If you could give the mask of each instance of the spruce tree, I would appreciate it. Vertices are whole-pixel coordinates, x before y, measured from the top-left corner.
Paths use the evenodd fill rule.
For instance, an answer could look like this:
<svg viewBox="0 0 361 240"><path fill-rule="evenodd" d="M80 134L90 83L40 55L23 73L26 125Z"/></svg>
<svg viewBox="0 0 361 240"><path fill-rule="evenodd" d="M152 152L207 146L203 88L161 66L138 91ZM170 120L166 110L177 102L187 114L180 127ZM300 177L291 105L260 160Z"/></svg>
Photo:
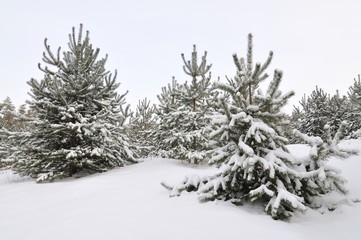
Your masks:
<svg viewBox="0 0 361 240"><path fill-rule="evenodd" d="M360 75L358 75L358 79L354 78L354 82L352 86L350 88L349 86L348 96L350 103L350 111L348 111L347 115L349 133L350 137L360 137L361 135L361 83L361 79Z"/></svg>
<svg viewBox="0 0 361 240"><path fill-rule="evenodd" d="M20 127L20 122L17 118L16 109L9 96L0 104L0 168L9 167L13 161L12 154L15 151L16 147L13 142L11 135L9 135L10 131L17 131L21 130Z"/></svg>
<svg viewBox="0 0 361 240"><path fill-rule="evenodd" d="M343 136L347 136L351 135L352 131L352 119L349 119L350 112L352 111L351 106L351 104L349 100L346 96L341 96L338 90L337 90L335 94L329 99L326 116L328 116L328 119L327 124L330 128L326 131L330 131L331 136L334 136L340 127L343 121L347 121L350 125L344 127L344 129Z"/></svg>
<svg viewBox="0 0 361 240"><path fill-rule="evenodd" d="M151 135L154 131L157 125L156 110L156 106L151 104L149 99L145 98L143 100L139 100L138 104L136 108L135 112L130 119L130 125L129 137L131 140L132 144L136 144L139 150L138 155L141 157L148 157L149 153L154 149L154 146Z"/></svg>
<svg viewBox="0 0 361 240"><path fill-rule="evenodd" d="M81 24L77 35L74 27L69 37L69 50L65 51L61 58L61 51L59 47L56 53L52 52L45 38L45 50L43 54L44 68L39 63L39 69L44 72L44 78L40 80L31 79L28 83L32 89L30 95L32 99L29 103L31 108L35 111L36 118L30 122L31 128L29 132L18 136L18 140L22 143L23 149L17 156L17 162L12 166L14 170L22 175L27 175L35 178L38 182L47 181L73 176L103 172L115 167L122 166L136 162L128 144L128 139L125 133L124 126L127 116L127 106L125 106L125 94L119 95L117 91L119 85L116 81L117 74L112 74L104 68L108 57L98 59L99 49L95 49L90 42L88 30L83 36L83 29Z"/></svg>
<svg viewBox="0 0 361 240"><path fill-rule="evenodd" d="M303 133L313 136L321 136L325 133L323 127L327 124L330 116L328 111L330 102L330 96L322 89L317 86L316 85L316 89L312 91L312 93L308 96L304 95L300 101L301 111L300 117L298 119L298 123L295 124L296 128ZM293 112L296 113L296 111Z"/></svg>
<svg viewBox="0 0 361 240"><path fill-rule="evenodd" d="M16 109L10 98L11 97L7 97L1 104L0 102L0 128L4 128L8 130L14 130L16 125L15 122L15 111Z"/></svg>
<svg viewBox="0 0 361 240"><path fill-rule="evenodd" d="M213 116L213 123L215 130L211 136L218 144L209 163L219 166L219 172L215 175L202 178L187 176L180 185L172 186L163 183L164 186L171 190L171 196L177 196L184 190L197 190L200 201L211 201L216 199L229 200L236 204L240 204L245 201L260 201L266 204L266 211L275 218L287 218L293 210L306 210L301 197L297 196L296 189L291 184L297 177L294 170L295 164L294 160L288 152L285 144L289 143L283 135L281 126L285 116L280 111L294 93L291 92L284 94L278 89L282 78L282 71L275 69L273 78L264 94L259 85L269 77L266 71L273 57L273 52L270 52L265 64L253 63L253 51L252 34L248 38L247 58L240 58L235 54L233 58L237 71L235 77L226 83L217 83L217 88L229 94L231 99L222 98L219 102L219 114Z"/></svg>
<svg viewBox="0 0 361 240"><path fill-rule="evenodd" d="M308 158L302 160L302 164L300 164L298 170L304 172L311 173L311 177L301 178L299 184L305 203L312 208L320 208L324 204L321 198L323 195L335 192L345 195L349 192L348 191L345 185L346 179L341 176L341 170L329 164L330 157L335 157L341 159L347 158L358 153L356 150L344 148L339 145L340 141L344 138L347 131L347 121L342 121L336 132L332 135L332 130L330 126L326 124L324 127L324 133L321 137L309 136L295 129L294 132L295 136L310 147ZM335 208L337 204L332 203L332 206L325 206L332 210Z"/></svg>
<svg viewBox="0 0 361 240"><path fill-rule="evenodd" d="M203 161L207 156L207 149L208 135L210 131L209 120L205 117L211 111L209 103L216 95L212 90L211 85L211 76L209 72L211 65L207 65L207 51L202 57L200 63L198 63L198 55L195 44L191 56L191 60L187 61L184 54L181 55L184 63L184 72L192 78L190 83L186 82L180 85L172 91L167 92L163 91L162 95L159 97L160 101L159 112L159 131L158 136L162 135L157 144L158 146L157 151L160 156L184 160L191 163L197 164Z"/></svg>
<svg viewBox="0 0 361 240"><path fill-rule="evenodd" d="M159 123L151 134L152 140L156 148L152 151L151 155L167 158L177 157L177 153L185 150L180 147L182 146L178 146L179 141L177 141L177 124L179 124L172 114L172 113L176 111L179 105L179 91L182 87L177 81L174 76L171 83L161 89L162 93L157 96L159 103L156 109L157 118L159 119Z"/></svg>
<svg viewBox="0 0 361 240"><path fill-rule="evenodd" d="M337 189L344 193L343 180L331 167L326 166L325 162L331 155L346 157L353 153L342 150L336 146L341 138L339 132L332 140L328 128L325 141L318 137L313 138L303 135L305 140L313 146L310 156L311 160L304 163L291 154L287 148L288 140L284 134L285 114L280 111L294 93L290 92L283 94L279 89L283 74L281 70L276 69L265 93L259 85L268 78L266 70L271 62L273 54L271 51L264 64L257 63L253 64L253 52L252 35L250 34L248 40L247 58L239 58L235 54L233 58L237 71L235 77L226 83L217 83L217 88L228 93L231 99L221 98L219 102L219 114L214 115L212 122L215 129L210 136L217 144L212 157L210 163L219 167L218 173L210 176L202 177L195 175L187 175L181 183L173 186L162 181L163 186L170 190L170 196L178 196L184 191L197 191L200 201L228 200L236 204L241 204L245 202L259 202L265 206L265 211L275 219L287 219L296 211L304 211L313 204L311 197L328 193Z"/></svg>
<svg viewBox="0 0 361 240"><path fill-rule="evenodd" d="M300 106L294 108L292 119L294 128L298 129L303 133L312 136L317 136L322 137L325 132L324 126L327 124L330 127L331 135L335 135L343 120L348 120L348 125L345 130L347 137L350 137L355 130L356 122L354 107L350 99L345 96L341 96L338 90L333 96L332 96L317 86L308 97L304 96L300 102Z"/></svg>

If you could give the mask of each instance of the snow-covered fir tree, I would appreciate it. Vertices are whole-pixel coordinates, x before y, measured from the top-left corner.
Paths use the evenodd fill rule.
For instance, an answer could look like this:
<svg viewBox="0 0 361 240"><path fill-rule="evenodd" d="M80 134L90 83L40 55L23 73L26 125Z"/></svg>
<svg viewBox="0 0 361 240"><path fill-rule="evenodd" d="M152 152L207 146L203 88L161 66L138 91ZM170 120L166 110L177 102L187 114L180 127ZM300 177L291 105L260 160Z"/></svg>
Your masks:
<svg viewBox="0 0 361 240"><path fill-rule="evenodd" d="M330 96L322 89L317 86L316 85L316 89L312 91L312 93L308 96L304 95L299 103L300 103L301 113L296 124L294 126L303 133L313 136L321 136L324 132L323 127L328 123L329 117L328 111L330 100Z"/></svg>
<svg viewBox="0 0 361 240"><path fill-rule="evenodd" d="M348 119L350 118L350 112L352 112L351 104L349 100L346 96L342 95L341 96L338 90L337 90L335 94L329 99L326 116L328 117L327 126L328 124L329 128L327 131L330 131L331 135L334 136L340 127L343 121L347 121L349 124L346 126L344 128L343 136L347 136L351 135L352 131L353 123L352 119Z"/></svg>
<svg viewBox="0 0 361 240"><path fill-rule="evenodd" d="M39 63L39 67L44 73L44 77L39 81L32 78L28 83L31 88L31 94L32 99L29 103L31 108L35 111L36 118L30 122L31 130L24 134L20 134L16 136L22 147L22 151L16 156L17 160L13 166L14 170L22 175L27 175L35 178L38 182L47 181L73 176L103 172L115 167L122 166L136 162L128 143L128 139L124 131L124 123L127 117L127 108L125 104L125 94L121 95L117 93L119 83L116 82L116 71L114 75L105 69L107 57L98 59L99 49L95 49L90 42L88 30L83 34L82 24L77 35L74 29L69 36L69 50L62 53L60 47L55 54L51 50L45 38L45 50L43 54L44 68Z"/></svg>
<svg viewBox="0 0 361 240"><path fill-rule="evenodd" d="M139 152L138 153L139 157L148 157L149 153L154 149L154 146L151 135L154 131L157 125L156 106L151 104L150 100L144 98L143 100L139 100L138 104L135 111L130 119L129 128L129 138L131 139L132 145L136 144L138 148Z"/></svg>
<svg viewBox="0 0 361 240"><path fill-rule="evenodd" d="M10 98L8 97L1 103L0 104L0 128L4 128L8 130L13 130L16 126L15 121L15 116L14 111L15 113L15 107Z"/></svg>
<svg viewBox="0 0 361 240"><path fill-rule="evenodd" d="M211 111L209 103L217 94L211 90L211 76L209 72L211 65L207 65L207 51L202 57L200 63L198 63L198 53L194 44L191 60L186 60L184 54L181 55L184 62L183 68L185 73L192 77L191 82L186 82L182 84L173 85L172 89L168 87L168 91L163 90L162 94L158 97L160 102L158 114L159 116L159 126L155 134L155 144L157 147L156 152L159 156L184 160L191 163L197 164L203 161L207 155L207 150L208 134L210 130L209 121L205 116Z"/></svg>
<svg viewBox="0 0 361 240"><path fill-rule="evenodd" d="M325 131L323 127L327 124L330 128L331 134L334 135L340 126L342 121L347 120L349 124L346 128L346 136L350 137L355 130L357 120L356 119L357 112L353 110L354 106L348 97L340 95L339 90L332 96L317 86L308 97L304 96L300 102L300 106L294 107L294 110L292 114L292 121L294 128L295 128L306 134L314 136L322 136Z"/></svg>
<svg viewBox="0 0 361 240"><path fill-rule="evenodd" d="M1 103L0 104L0 169L8 165L8 161L7 160L9 156L10 152L11 144L10 146L8 135L7 137L6 131L7 131L12 128L13 124L13 116L12 112L15 110L15 106L12 103L11 99L8 97Z"/></svg>
<svg viewBox="0 0 361 240"><path fill-rule="evenodd" d="M302 178L298 184L305 202L309 207L316 208L324 207L322 201L323 200L317 200L324 195L333 192L337 192L345 195L348 191L345 185L346 181L341 175L341 170L329 164L328 160L332 157L343 159L347 158L358 153L357 151L341 147L339 143L344 137L347 132L347 122L343 120L334 135L332 134L331 127L327 123L324 127L324 134L320 137L309 136L297 130L294 130L295 136L299 138L304 143L308 144L310 147L310 151L307 159L303 159L302 164L299 165L298 171L311 173L312 177ZM327 208L336 207L333 203L332 206L326 206Z"/></svg>
<svg viewBox="0 0 361 240"><path fill-rule="evenodd" d="M11 146L8 142L7 138L9 137L1 132L3 131L0 131L0 170L8 165L8 161L7 161L9 154L9 150Z"/></svg>
<svg viewBox="0 0 361 240"><path fill-rule="evenodd" d="M7 97L0 105L0 167L3 166L9 167L14 160L13 155L19 148L15 143L13 138L11 132L23 132L29 129L26 119L30 117L31 111L27 109L25 104L21 105L17 110L9 97Z"/></svg>
<svg viewBox="0 0 361 240"><path fill-rule="evenodd" d="M218 174L204 177L193 175L186 176L180 184L172 186L162 181L163 186L170 190L170 196L178 196L184 191L197 191L200 201L229 200L237 205L247 201L263 203L265 207L265 211L275 219L284 219L290 217L294 211L305 211L309 203L310 191L321 193L329 192L333 187L328 186L326 180L332 182L333 169L324 167L323 162L318 165L307 163L306 167L288 151L286 145L289 141L284 137L283 126L285 119L281 109L294 93L290 92L284 94L278 89L282 79L282 71L276 69L265 93L261 90L260 84L269 77L266 70L271 62L273 54L271 51L264 64L253 63L253 54L252 35L250 34L248 40L247 58L240 58L236 55L232 56L237 69L236 76L232 79L228 79L228 83L218 83L217 88L228 93L231 99L222 98L219 102L220 109L219 114L213 116L212 124L216 130L210 135L218 144L209 163L219 166ZM333 145L338 143L338 135L334 140L319 147L320 152L318 158L322 161L335 152L338 148ZM333 182L335 186L342 183L341 178Z"/></svg>
<svg viewBox="0 0 361 240"><path fill-rule="evenodd" d="M361 83L361 79L360 75L358 75L358 79L354 78L354 82L352 86L350 88L349 86L348 96L350 103L350 111L347 112L348 128L350 137L360 137L361 135Z"/></svg>
<svg viewBox="0 0 361 240"><path fill-rule="evenodd" d="M177 109L178 103L178 90L182 87L173 76L172 82L165 86L161 88L162 93L157 96L159 103L156 109L157 118L159 119L159 123L151 134L151 136L155 149L151 153L151 155L164 157L169 158L176 154L176 148L169 147L168 142L164 140L170 138L169 143L171 143L173 139L169 137L176 135L176 123L173 118L171 114L173 112Z"/></svg>

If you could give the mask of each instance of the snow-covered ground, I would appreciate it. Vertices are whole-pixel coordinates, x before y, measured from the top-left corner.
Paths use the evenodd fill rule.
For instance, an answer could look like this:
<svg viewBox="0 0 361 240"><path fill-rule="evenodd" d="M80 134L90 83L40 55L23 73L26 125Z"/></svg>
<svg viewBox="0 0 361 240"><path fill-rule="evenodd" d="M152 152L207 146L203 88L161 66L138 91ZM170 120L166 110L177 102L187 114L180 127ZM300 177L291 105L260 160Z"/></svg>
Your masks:
<svg viewBox="0 0 361 240"><path fill-rule="evenodd" d="M194 173L205 175L216 170L208 167L193 168L174 160L164 159L146 159L142 163L79 179L73 179L47 184L37 184L32 180L19 178L8 171L0 172L0 240L7 240L84 239L88 240L131 239L183 240L200 239L277 239L302 240L361 239L361 203L353 204L343 204L332 212L320 213L310 209L304 214L298 213L288 222L276 221L264 213L262 206L250 205L238 207L226 202L219 201L200 204L195 193L185 193L177 198L168 198L168 192L159 184L163 180L172 183L177 183L187 174ZM361 198L361 157L353 157L346 160L331 161L343 170L343 175L349 180L350 198ZM306 154L305 146L294 145L289 148L299 155ZM361 140L345 141L343 144L361 149Z"/></svg>

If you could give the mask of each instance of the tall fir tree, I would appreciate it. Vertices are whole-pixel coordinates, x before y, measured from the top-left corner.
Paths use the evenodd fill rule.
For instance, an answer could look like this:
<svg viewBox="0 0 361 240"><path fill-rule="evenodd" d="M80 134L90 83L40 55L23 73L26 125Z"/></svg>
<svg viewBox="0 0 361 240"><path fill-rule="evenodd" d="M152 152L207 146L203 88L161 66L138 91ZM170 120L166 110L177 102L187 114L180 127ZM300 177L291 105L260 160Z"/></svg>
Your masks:
<svg viewBox="0 0 361 240"><path fill-rule="evenodd" d="M32 128L25 134L17 134L17 139L22 143L23 149L17 156L17 162L12 166L14 170L22 175L27 175L35 178L38 182L47 181L73 176L103 172L115 167L122 166L136 162L128 143L128 139L124 131L124 124L129 106L125 106L125 94L120 95L116 92L120 84L116 82L117 73L112 74L105 69L107 57L98 60L99 49L94 49L90 42L88 30L83 36L83 28L82 23L77 35L74 27L69 37L69 50L64 52L61 59L61 48L54 54L45 40L45 50L43 54L44 68L39 63L39 69L44 72L44 78L39 81L32 78L28 83L31 88L31 95L32 99L29 103L31 108L35 111L36 118L30 122Z"/></svg>
<svg viewBox="0 0 361 240"><path fill-rule="evenodd" d="M228 83L218 83L217 88L228 93L231 99L224 98L220 99L219 104L220 109L219 114L213 116L213 123L215 130L210 136L219 144L209 162L219 167L219 171L214 175L203 177L188 174L179 185L172 185L162 182L163 186L170 190L170 196L178 196L184 191L197 191L200 201L229 200L235 204L241 204L248 201L253 202L261 202L265 207L265 211L275 219L284 219L292 216L294 211L303 211L307 209L310 189L318 193L329 192L327 188L334 188L327 185L326 178L335 185L343 183L341 177L332 182L333 171L322 164L302 168L302 162L290 154L286 146L288 141L284 134L285 114L281 112L281 108L286 104L288 99L295 93L291 92L284 94L278 89L282 79L282 71L276 69L265 93L261 90L260 85L269 75L265 72L271 62L273 54L271 51L264 64L257 63L253 65L253 51L252 34L248 38L248 49L246 58L240 58L236 55L232 56L237 69L236 76L232 79L228 79ZM318 157L322 161L333 153L328 147L333 146L333 151L338 149L332 145L338 143L339 135L333 143L330 139L328 146L317 143L320 150ZM316 183L318 188L314 187L312 183ZM318 183L315 179L319 179Z"/></svg>
<svg viewBox="0 0 361 240"><path fill-rule="evenodd" d="M211 111L208 102L216 96L211 87L211 76L209 72L211 65L207 65L207 51L202 57L200 63L198 63L198 53L194 44L190 61L186 60L184 54L181 55L184 62L183 71L192 78L190 83L179 84L172 91L164 92L159 97L160 102L158 114L159 114L159 129L157 129L156 138L158 147L156 151L160 156L184 160L191 163L198 164L207 158L207 149L208 135L210 131L209 120L205 116Z"/></svg>

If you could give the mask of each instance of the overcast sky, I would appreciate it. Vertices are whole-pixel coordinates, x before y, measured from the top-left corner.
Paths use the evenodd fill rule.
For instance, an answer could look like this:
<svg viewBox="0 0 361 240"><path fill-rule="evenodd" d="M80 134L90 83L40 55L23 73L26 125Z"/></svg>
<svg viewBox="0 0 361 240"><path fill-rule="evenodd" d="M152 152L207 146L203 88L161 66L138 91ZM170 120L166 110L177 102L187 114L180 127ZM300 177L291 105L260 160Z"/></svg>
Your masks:
<svg viewBox="0 0 361 240"><path fill-rule="evenodd" d="M196 44L199 52L208 51L208 62L214 64L211 70L213 79L235 76L235 68L231 57L233 53L245 56L248 32L254 34L254 62L263 62L267 57L269 51L274 50L274 59L268 73L272 74L275 68L282 69L284 73L281 91L295 90L296 96L292 98L285 111L290 112L304 94L309 94L317 85L332 94L338 89L345 95L354 78L361 72L361 0L331 0L274 1L266 0L175 0L63 0L59 1L43 0L12 0L3 2L0 11L0 69L1 75L0 100L10 97L17 106L24 103L31 88L25 83L32 78L41 79L43 75L37 67L44 50L43 40L47 36L49 45L55 50L60 46L67 51L68 36L73 26L78 28L80 23L84 23L84 28L90 31L90 38L92 45L101 49L101 56L108 54L107 70L118 70L118 81L122 83L118 92L122 93L129 89L127 100L134 108L139 99L146 97L157 103L156 97L162 87L169 83L174 75L180 83L190 79L183 73L181 52L189 58L192 50L192 45Z"/></svg>

